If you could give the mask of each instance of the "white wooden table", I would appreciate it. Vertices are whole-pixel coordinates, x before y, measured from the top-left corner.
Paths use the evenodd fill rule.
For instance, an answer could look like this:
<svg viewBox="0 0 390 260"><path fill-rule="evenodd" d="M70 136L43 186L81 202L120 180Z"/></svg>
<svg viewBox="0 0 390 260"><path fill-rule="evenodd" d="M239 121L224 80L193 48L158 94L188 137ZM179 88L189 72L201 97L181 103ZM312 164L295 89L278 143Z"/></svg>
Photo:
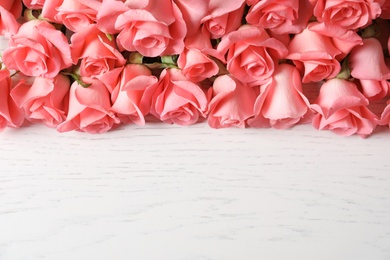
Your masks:
<svg viewBox="0 0 390 260"><path fill-rule="evenodd" d="M329 132L316 131L309 125L296 127L291 130L255 129L210 129L205 123L189 127L172 126L161 123L149 123L145 127L127 126L106 134L96 135L75 132L60 134L52 129L36 125L20 129L8 129L0 134L0 260L36 259L71 260L156 260L294 259L327 260L390 260L390 131L383 128L366 140L357 136L341 137Z"/></svg>

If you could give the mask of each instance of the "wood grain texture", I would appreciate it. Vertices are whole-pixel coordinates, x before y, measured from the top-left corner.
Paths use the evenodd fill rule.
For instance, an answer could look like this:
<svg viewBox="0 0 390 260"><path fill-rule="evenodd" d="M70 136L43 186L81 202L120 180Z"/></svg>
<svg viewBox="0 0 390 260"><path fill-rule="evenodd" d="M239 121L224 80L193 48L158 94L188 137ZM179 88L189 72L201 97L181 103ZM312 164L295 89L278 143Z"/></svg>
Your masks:
<svg viewBox="0 0 390 260"><path fill-rule="evenodd" d="M16 130L8 129L0 134L0 260L31 259L137 259L197 260L222 259L318 259L390 260L390 131L380 128L377 133L366 139L355 136L346 138L327 132L316 131L309 126L299 126L290 130L256 129L226 129L214 130L203 124L183 128L159 123L151 123L143 127L127 126L106 134L94 135L74 132L61 134L52 129L36 125Z"/></svg>

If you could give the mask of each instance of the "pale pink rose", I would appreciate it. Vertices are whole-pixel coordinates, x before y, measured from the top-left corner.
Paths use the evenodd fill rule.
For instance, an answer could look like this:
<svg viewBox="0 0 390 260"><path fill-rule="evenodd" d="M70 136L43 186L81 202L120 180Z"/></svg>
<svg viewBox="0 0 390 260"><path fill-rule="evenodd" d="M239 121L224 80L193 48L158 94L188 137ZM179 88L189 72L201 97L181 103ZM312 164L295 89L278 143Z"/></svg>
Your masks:
<svg viewBox="0 0 390 260"><path fill-rule="evenodd" d="M62 2L62 4L57 8L57 12L58 12L55 16L56 21L60 23L65 25L68 29L74 32L80 31L92 24L96 22L96 16L99 9L100 9L102 0L67 0Z"/></svg>
<svg viewBox="0 0 390 260"><path fill-rule="evenodd" d="M44 4L46 0L23 0L24 5L29 9L39 10L42 9Z"/></svg>
<svg viewBox="0 0 390 260"><path fill-rule="evenodd" d="M0 70L0 131L4 130L7 126L10 127L20 127L24 121L24 117L22 109L17 106L13 100L10 95L11 85L12 87L12 81L10 77L10 73L8 69Z"/></svg>
<svg viewBox="0 0 390 260"><path fill-rule="evenodd" d="M175 2L181 11L187 26L187 36L192 36L200 30L211 38L219 38L233 30L236 30L241 24L244 8L244 0L213 0L201 1L175 0Z"/></svg>
<svg viewBox="0 0 390 260"><path fill-rule="evenodd" d="M232 127L245 128L247 125L247 120L254 115L253 109L257 95L256 88L247 86L232 76L228 75L222 75L215 80L211 89L212 91L212 98L209 105L208 124L213 128L225 128Z"/></svg>
<svg viewBox="0 0 390 260"><path fill-rule="evenodd" d="M20 25L15 18L9 11L5 9L0 5L0 35L4 35L5 37L9 37L16 34L18 32Z"/></svg>
<svg viewBox="0 0 390 260"><path fill-rule="evenodd" d="M360 87L361 91L366 98L370 101L378 101L382 99L388 95L389 94L390 84L387 80L358 80L358 86Z"/></svg>
<svg viewBox="0 0 390 260"><path fill-rule="evenodd" d="M11 95L17 106L22 108L27 119L32 122L39 122L43 123L49 127L55 127L60 123L65 121L68 103L68 94L70 86L70 82L69 78L60 74L51 79L48 78L36 77L32 85L22 80L11 90Z"/></svg>
<svg viewBox="0 0 390 260"><path fill-rule="evenodd" d="M0 0L0 7L2 7L6 10L9 11L17 20L22 14L22 7L23 9L22 1L20 0Z"/></svg>
<svg viewBox="0 0 390 260"><path fill-rule="evenodd" d="M316 101L312 104L311 108L317 113L313 119L312 123L315 128L321 130L330 130L340 135L348 136L353 134L357 134L364 138L370 135L376 126L377 122L377 118L367 107L370 103L357 88L357 86L352 82L342 79L335 78L327 81L321 87L319 95Z"/></svg>
<svg viewBox="0 0 390 260"><path fill-rule="evenodd" d="M158 80L147 67L137 64L129 64L123 69L119 83L113 91L111 95L112 104L111 111L117 114L121 121L125 123L130 123L132 122L139 125L145 125L145 116L149 113L154 87Z"/></svg>
<svg viewBox="0 0 390 260"><path fill-rule="evenodd" d="M348 59L351 72L351 74L354 78L368 80L381 80L390 79L390 68L385 62L383 51L381 44L378 39L374 38L363 38L363 45L355 47L351 52Z"/></svg>
<svg viewBox="0 0 390 260"><path fill-rule="evenodd" d="M246 17L247 22L250 24L259 26L270 30L276 34L293 34L298 33L306 27L313 13L313 6L309 0L261 0L263 1L258 1L251 6Z"/></svg>
<svg viewBox="0 0 390 260"><path fill-rule="evenodd" d="M65 121L58 125L57 130L60 132L65 132L74 130L86 132L94 134L99 133L103 133L108 131L119 124L120 121L113 112L110 111L111 106L110 99L110 95L105 85L99 81L95 79L82 78L83 82L91 85L87 88L85 88L80 85L76 81L71 85L69 99L69 109L67 117Z"/></svg>
<svg viewBox="0 0 390 260"><path fill-rule="evenodd" d="M219 70L219 68L215 61L197 49L191 49L185 48L183 52L180 55L177 62L178 66L182 71L183 74L191 81L195 82L199 82L211 77L217 74Z"/></svg>
<svg viewBox="0 0 390 260"><path fill-rule="evenodd" d="M172 123L180 125L190 125L196 123L200 118L205 117L205 113L208 105L208 100L204 91L199 85L190 81L183 75L179 69L165 69L161 74L158 82L155 88L152 99L150 113L160 120L167 123Z"/></svg>
<svg viewBox="0 0 390 260"><path fill-rule="evenodd" d="M24 74L28 76L38 76L50 78L54 78L60 71L71 66L72 62L69 43L64 35L52 25L45 21L33 20L23 24L20 28L17 34L11 37L8 48L3 53L3 60L5 65L12 70L19 70Z"/></svg>
<svg viewBox="0 0 390 260"><path fill-rule="evenodd" d="M202 31L205 33L209 33L211 38L215 39L220 38L229 33L236 30L241 26L241 22L243 14L244 14L245 2L244 0L210 0L208 7L207 12L204 17L200 21L202 25Z"/></svg>
<svg viewBox="0 0 390 260"><path fill-rule="evenodd" d="M227 52L227 70L237 79L250 86L254 86L262 84L271 77L278 64L278 60L285 57L287 53L287 49L285 45L276 39L270 37L264 29L256 26L249 25L245 25L240 27L237 31L232 32L225 36L216 49L223 55Z"/></svg>
<svg viewBox="0 0 390 260"><path fill-rule="evenodd" d="M309 110L309 102L302 92L302 87L301 78L298 70L293 65L285 64L280 64L275 73L269 81L260 87L260 93L256 100L254 107L255 118L249 120L248 124L253 127L272 127L278 129L284 129L289 128L302 121Z"/></svg>
<svg viewBox="0 0 390 260"><path fill-rule="evenodd" d="M98 27L103 31L111 33L114 32L119 32L116 40L120 50L137 51L145 56L152 57L167 55L177 54L181 53L184 47L184 38L186 35L186 26L181 13L176 4L170 0L148 1L128 1L124 3L120 1L110 0L105 0L102 5L97 16Z"/></svg>
<svg viewBox="0 0 390 260"><path fill-rule="evenodd" d="M325 36L329 37L332 43L340 52L340 53L334 56L339 62L346 57L354 47L364 44L362 38L358 35L356 31L352 30L347 30L343 28L335 26L336 25L321 23L313 22L308 25L309 30Z"/></svg>
<svg viewBox="0 0 390 260"><path fill-rule="evenodd" d="M344 28L348 30L350 29L355 30L366 26L372 23L372 20L376 19L380 15L381 11L381 6L378 1L372 0L318 0L314 8L313 12L318 21L327 24L332 24Z"/></svg>
<svg viewBox="0 0 390 260"><path fill-rule="evenodd" d="M117 67L120 67L124 65L126 61L121 54L116 48L115 41L110 41L106 35L97 28L96 24L92 24L80 31L72 35L71 40L71 52L74 64L77 64L78 60L81 59L80 70L80 75L86 77L99 76Z"/></svg>
<svg viewBox="0 0 390 260"><path fill-rule="evenodd" d="M342 52L334 46L330 37L325 36L306 28L300 33L295 35L288 47L289 53L286 58L291 59L300 71L303 76L302 81L304 83L321 81L321 80L333 78L339 73L341 68L340 63L334 58Z"/></svg>

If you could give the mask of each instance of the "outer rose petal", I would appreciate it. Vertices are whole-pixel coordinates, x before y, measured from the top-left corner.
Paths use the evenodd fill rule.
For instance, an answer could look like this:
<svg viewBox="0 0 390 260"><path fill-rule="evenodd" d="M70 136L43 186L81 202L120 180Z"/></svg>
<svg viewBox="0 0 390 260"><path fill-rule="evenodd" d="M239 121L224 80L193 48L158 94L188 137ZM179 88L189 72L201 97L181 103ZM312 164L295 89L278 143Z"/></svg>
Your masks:
<svg viewBox="0 0 390 260"><path fill-rule="evenodd" d="M14 16L7 10L5 9L0 5L0 35L4 35L8 37L8 36L16 34L19 29L20 25L16 20Z"/></svg>
<svg viewBox="0 0 390 260"><path fill-rule="evenodd" d="M354 78L368 80L381 80L390 79L390 68L386 65L383 53L382 47L378 39L374 38L364 38L363 41L363 45L355 47L351 52L349 58L349 63L351 71L351 74Z"/></svg>
<svg viewBox="0 0 390 260"><path fill-rule="evenodd" d="M209 107L208 124L213 128L222 128L233 127L246 128L246 121L254 115L253 108L256 97L256 90L243 84L232 76L226 75L218 77L214 82L212 89L212 98Z"/></svg>

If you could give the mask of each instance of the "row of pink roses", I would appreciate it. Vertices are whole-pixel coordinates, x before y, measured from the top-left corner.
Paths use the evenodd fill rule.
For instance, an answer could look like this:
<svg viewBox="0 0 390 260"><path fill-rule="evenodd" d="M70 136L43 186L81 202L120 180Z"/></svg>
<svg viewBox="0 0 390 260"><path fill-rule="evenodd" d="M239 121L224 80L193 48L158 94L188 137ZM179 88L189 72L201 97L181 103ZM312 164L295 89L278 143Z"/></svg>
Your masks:
<svg viewBox="0 0 390 260"><path fill-rule="evenodd" d="M0 33L9 38L9 46L3 53L3 61L7 69L0 70L0 128L21 126L25 118L34 122L42 122L61 131L79 130L94 133L106 132L122 123L145 124L145 115L150 114L165 122L185 125L194 124L204 117L213 128L236 126L287 128L299 123L311 122L316 129L329 129L344 135L358 134L364 136L370 135L377 125L390 125L390 104L384 108L381 114L376 115L367 108L369 104L389 96L390 67L387 56L390 43L389 1L377 0L338 1L314 0L273 1L263 0L220 0L198 1L171 0L149 1L83 0L23 1L26 7L37 11L26 11L26 16L39 16L45 19L20 20L22 0L0 1ZM317 100L310 102L303 92L302 84L324 81ZM142 57L161 57L159 69L151 70L156 64L149 64ZM164 64L164 57L178 54L177 62L170 57L171 62ZM9 70L21 71L11 79ZM69 75L77 79L71 80Z"/></svg>

